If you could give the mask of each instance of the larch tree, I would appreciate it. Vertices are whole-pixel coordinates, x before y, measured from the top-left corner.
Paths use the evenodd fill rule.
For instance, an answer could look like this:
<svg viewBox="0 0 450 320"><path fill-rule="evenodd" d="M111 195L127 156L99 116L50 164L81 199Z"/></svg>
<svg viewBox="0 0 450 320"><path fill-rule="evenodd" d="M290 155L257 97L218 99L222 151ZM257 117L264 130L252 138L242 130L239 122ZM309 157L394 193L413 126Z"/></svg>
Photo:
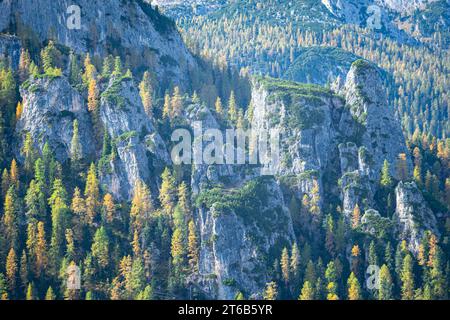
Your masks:
<svg viewBox="0 0 450 320"><path fill-rule="evenodd" d="M351 300L359 300L362 298L361 295L361 290L359 282L357 278L353 272L352 272L349 277L348 282L347 280L348 294L348 299Z"/></svg>
<svg viewBox="0 0 450 320"><path fill-rule="evenodd" d="M401 289L401 294L402 300L413 300L414 298L414 284L413 263L413 259L409 253L404 257L403 262L402 270L400 276L402 284Z"/></svg>
<svg viewBox="0 0 450 320"><path fill-rule="evenodd" d="M356 204L354 210L353 209L352 220L352 228L354 229L358 228L360 224L361 214L360 209L358 204Z"/></svg>
<svg viewBox="0 0 450 320"><path fill-rule="evenodd" d="M16 121L19 121L23 113L23 104L19 101L17 104L16 109L16 113L15 118L16 116Z"/></svg>
<svg viewBox="0 0 450 320"><path fill-rule="evenodd" d="M14 293L16 288L17 280L17 274L18 270L17 257L14 249L12 248L11 248L7 256L6 264L5 268L6 272L6 276L7 278L10 291Z"/></svg>
<svg viewBox="0 0 450 320"><path fill-rule="evenodd" d="M305 281L301 290L300 296L299 296L298 300L306 301L310 300L314 300L314 296L315 296L313 287L309 281Z"/></svg>
<svg viewBox="0 0 450 320"><path fill-rule="evenodd" d="M378 299L381 300L389 300L393 299L393 284L389 269L387 265L383 265L380 270L379 277L379 284Z"/></svg>
<svg viewBox="0 0 450 320"><path fill-rule="evenodd" d="M28 50L23 48L22 48L20 52L19 65L19 79L22 83L23 82L29 77L29 70L31 62L31 58Z"/></svg>
<svg viewBox="0 0 450 320"><path fill-rule="evenodd" d="M99 184L97 176L96 167L94 163L92 163L88 172L84 194L85 198L86 208L86 213L87 221L89 225L93 225L95 222L99 211L100 203L100 197Z"/></svg>
<svg viewBox="0 0 450 320"><path fill-rule="evenodd" d="M91 59L89 53L88 53L85 58L84 63L84 74L82 75L82 79L85 86L88 87L89 87L91 82L95 77L97 72L95 66L92 64Z"/></svg>
<svg viewBox="0 0 450 320"><path fill-rule="evenodd" d="M191 220L189 223L188 228L188 254L189 264L191 268L191 270L196 271L198 268L199 258L199 254L198 241L196 233L195 223Z"/></svg>
<svg viewBox="0 0 450 320"><path fill-rule="evenodd" d="M153 109L152 111L153 105L152 97L153 91L151 81L150 74L147 70L146 72L144 72L143 78L139 86L141 101L142 99L143 106L146 113L149 117L153 117Z"/></svg>
<svg viewBox="0 0 450 320"><path fill-rule="evenodd" d="M83 238L84 229L83 231L84 226L88 224L88 220L86 214L86 203L83 197L82 197L80 189L76 187L73 195L71 205L71 209L73 213L73 218L74 234L76 239L81 242Z"/></svg>
<svg viewBox="0 0 450 320"><path fill-rule="evenodd" d="M148 222L151 215L153 211L153 205L149 188L141 181L137 181L134 189L132 202L131 209L130 213L131 223L135 230L139 232L144 228L146 222Z"/></svg>
<svg viewBox="0 0 450 320"><path fill-rule="evenodd" d="M104 220L108 223L112 223L116 217L116 208L113 197L112 195L108 193L104 196L103 203L103 210Z"/></svg>
<svg viewBox="0 0 450 320"><path fill-rule="evenodd" d="M161 178L162 178L161 186L159 192L159 199L161 203L162 207L167 215L171 217L174 207L174 194L176 191L175 180L172 175L169 169L167 167L162 174Z"/></svg>
<svg viewBox="0 0 450 320"><path fill-rule="evenodd" d="M35 295L33 285L32 283L29 283L27 288L26 295L26 300L35 300Z"/></svg>
<svg viewBox="0 0 450 320"><path fill-rule="evenodd" d="M171 99L169 94L167 93L166 93L164 98L163 113L163 119L170 118L171 114L172 111L170 110L172 109L171 104Z"/></svg>
<svg viewBox="0 0 450 320"><path fill-rule="evenodd" d="M49 287L48 288L45 296L45 300L55 300L56 298L56 297L53 290L51 286Z"/></svg>
<svg viewBox="0 0 450 320"><path fill-rule="evenodd" d="M47 247L45 231L44 224L43 222L38 222L37 229L37 240L35 252L36 260L36 275L39 277L43 271L47 266L48 260Z"/></svg>
<svg viewBox="0 0 450 320"><path fill-rule="evenodd" d="M181 229L176 229L173 233L172 237L171 246L171 250L172 262L178 272L180 272L181 269L184 263L185 253L186 255L183 236Z"/></svg>
<svg viewBox="0 0 450 320"><path fill-rule="evenodd" d="M299 285L300 267L300 254L299 249L297 243L294 243L291 254L290 263L291 276L293 283L294 287L295 286Z"/></svg>
<svg viewBox="0 0 450 320"><path fill-rule="evenodd" d="M288 285L290 276L290 262L288 250L287 248L284 248L282 251L280 262L281 271L282 273L282 277L284 281L286 286Z"/></svg>
<svg viewBox="0 0 450 320"><path fill-rule="evenodd" d="M19 168L15 159L13 159L11 163L10 174L10 183L15 186L15 187L18 192L20 185L20 177Z"/></svg>
<svg viewBox="0 0 450 320"><path fill-rule="evenodd" d="M5 235L6 240L9 246L14 248L18 248L19 244L19 210L17 202L17 194L15 189L13 185L9 189L5 198L4 207L3 223Z"/></svg>
<svg viewBox="0 0 450 320"><path fill-rule="evenodd" d="M178 86L174 88L173 96L172 96L170 104L171 106L171 118L176 117L181 115L183 104L183 99L180 92L180 88Z"/></svg>
<svg viewBox="0 0 450 320"><path fill-rule="evenodd" d="M278 288L276 283L274 282L269 282L271 283L267 283L264 291L263 298L265 300L276 300L278 296Z"/></svg>
<svg viewBox="0 0 450 320"><path fill-rule="evenodd" d="M223 107L222 102L220 98L221 97L217 97L217 99L215 103L215 110L218 116L223 117L224 113L223 112Z"/></svg>
<svg viewBox="0 0 450 320"><path fill-rule="evenodd" d="M238 108L236 102L234 91L231 91L228 104L228 118L232 125L236 125L237 123L238 112Z"/></svg>

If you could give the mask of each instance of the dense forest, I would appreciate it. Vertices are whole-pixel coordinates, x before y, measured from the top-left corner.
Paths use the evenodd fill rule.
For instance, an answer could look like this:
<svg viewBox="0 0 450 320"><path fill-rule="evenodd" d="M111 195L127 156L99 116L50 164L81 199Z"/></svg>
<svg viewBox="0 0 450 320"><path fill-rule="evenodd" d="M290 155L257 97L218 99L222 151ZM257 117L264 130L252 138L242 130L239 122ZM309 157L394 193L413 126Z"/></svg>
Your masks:
<svg viewBox="0 0 450 320"><path fill-rule="evenodd" d="M55 300L110 300L210 299L206 287L219 277L215 274L199 275L210 257L203 254L201 249L213 247L222 233L203 240L199 216L213 207L212 220L224 212L233 212L244 221L258 221L263 232L277 226L270 212L260 209L272 195L267 187L275 178L288 203L287 211L292 220L293 241L278 242L261 255L265 264L241 271L249 276L255 271L270 279L259 292L252 292L233 278L220 278L219 287L233 288L234 299L339 300L444 300L449 298L450 278L450 196L449 51L442 46L439 32L435 33L435 46L406 44L362 28L349 25L322 30L302 30L296 23L275 23L244 11L236 15L199 16L178 20L179 28L200 67L192 73L188 84L166 84L151 70L139 70L123 56L109 54L102 57L78 53L51 40L38 44L29 41L21 50L17 70L8 58L0 60L0 300ZM216 118L219 128L250 128L255 102L251 100L254 75L261 75L260 81L282 90L283 97L292 100L291 92L302 92L296 96L317 102L316 94L342 102L330 89L332 82L323 87L272 80L265 77L282 78L303 48L316 46L338 47L377 64L393 77L386 80L390 102L403 128L409 153L400 154L395 162L384 161L380 176L374 187L377 213L363 201L355 205L348 220L339 199L325 199L323 185L311 170L294 178L308 178L312 187L300 197L287 191L293 176L253 177L234 184L233 176L195 191L192 182L200 169L192 165L166 165L160 171L152 169L149 181L137 181L130 192L130 199L113 195L109 178L117 170L121 149L133 149L135 140L144 141L149 149L155 149L145 132L129 131L113 138L107 130L101 108L109 105L130 115L140 117L168 142L174 129L189 126L187 114L196 113L202 119ZM28 133L18 136L19 124L31 102L23 99L24 94L47 94L42 85L66 80L87 107L88 118L84 124L68 111L54 113L61 119L71 119L66 131L71 133L68 159L60 158L52 143ZM415 184L439 223L436 232L428 230L421 236L417 254L411 251L407 241L393 235L397 185ZM137 88L144 115L128 109L131 98L120 94L124 88ZM82 285L80 290L67 287L67 269L72 266L80 268ZM86 158L81 126L92 128L94 154ZM327 172L325 179L331 179L339 174L335 172ZM245 242L259 241L257 233ZM342 187L344 175L333 188ZM353 66L366 66L359 59ZM412 175L408 172L408 162L413 166ZM380 266L368 274L369 266ZM149 13L159 16L150 6ZM238 171L234 176L246 176Z"/></svg>

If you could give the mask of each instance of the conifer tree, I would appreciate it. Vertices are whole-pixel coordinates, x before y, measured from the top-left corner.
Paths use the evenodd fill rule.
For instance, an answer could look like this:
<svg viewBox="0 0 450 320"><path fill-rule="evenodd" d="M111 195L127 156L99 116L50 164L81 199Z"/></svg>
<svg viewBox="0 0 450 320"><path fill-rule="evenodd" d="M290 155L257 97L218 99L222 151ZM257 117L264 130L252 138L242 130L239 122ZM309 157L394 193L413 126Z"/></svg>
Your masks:
<svg viewBox="0 0 450 320"><path fill-rule="evenodd" d="M348 299L351 300L359 300L362 298L361 295L361 290L359 282L354 273L352 272L349 277L348 282L347 280L348 292Z"/></svg>
<svg viewBox="0 0 450 320"><path fill-rule="evenodd" d="M113 197L112 195L108 193L104 197L103 203L103 207L104 219L107 221L105 222L111 223L113 222L116 216L116 208Z"/></svg>
<svg viewBox="0 0 450 320"><path fill-rule="evenodd" d="M0 300L8 300L8 285L7 280L3 273L0 273Z"/></svg>
<svg viewBox="0 0 450 320"><path fill-rule="evenodd" d="M152 93L153 91L151 83L150 75L148 71L144 72L143 78L139 86L141 99L146 113L149 117L153 117L152 102Z"/></svg>
<svg viewBox="0 0 450 320"><path fill-rule="evenodd" d="M38 222L37 229L37 240L35 252L36 258L36 274L39 278L42 272L47 266L48 259L47 252L47 248L45 231L43 222Z"/></svg>
<svg viewBox="0 0 450 320"><path fill-rule="evenodd" d="M174 88L174 90L173 95L170 102L171 110L171 118L176 117L181 115L183 104L183 102L179 87L178 86Z"/></svg>
<svg viewBox="0 0 450 320"><path fill-rule="evenodd" d="M308 300L314 300L314 290L310 282L309 281L305 281L301 291L301 293L298 299L299 300L307 301Z"/></svg>
<svg viewBox="0 0 450 320"><path fill-rule="evenodd" d="M402 300L413 300L414 296L414 283L413 264L413 260L410 254L406 254L406 255L403 261L403 265L402 270L400 275L402 283L402 289L401 287L402 296Z"/></svg>
<svg viewBox="0 0 450 320"><path fill-rule="evenodd" d="M294 243L291 254L290 265L291 274L292 274L293 285L297 286L299 283L298 284L300 273L300 254L297 243Z"/></svg>
<svg viewBox="0 0 450 320"><path fill-rule="evenodd" d="M19 65L19 79L22 83L23 82L28 78L29 74L29 70L31 62L31 58L29 53L27 49L22 48L20 52Z"/></svg>
<svg viewBox="0 0 450 320"><path fill-rule="evenodd" d="M191 270L196 271L198 267L199 257L198 246L198 242L196 232L195 224L192 220L189 222L188 229L188 252L189 264L191 268Z"/></svg>
<svg viewBox="0 0 450 320"><path fill-rule="evenodd" d="M354 210L353 209L352 220L352 225L353 229L357 229L360 224L361 215L360 211L359 206L360 205L356 204Z"/></svg>
<svg viewBox="0 0 450 320"><path fill-rule="evenodd" d="M289 282L290 268L290 263L289 256L287 248L284 248L282 251L281 260L280 258L280 263L282 275L282 277L286 285L287 286Z"/></svg>
<svg viewBox="0 0 450 320"><path fill-rule="evenodd" d="M182 232L180 229L176 229L173 234L172 237L171 246L171 250L172 262L176 269L179 270L184 265L185 250Z"/></svg>
<svg viewBox="0 0 450 320"><path fill-rule="evenodd" d="M167 167L162 174L161 178L162 178L161 186L159 192L159 199L164 210L166 214L170 216L172 214L174 207L174 197L173 195L176 190L175 184L175 180L172 175L169 169Z"/></svg>
<svg viewBox="0 0 450 320"><path fill-rule="evenodd" d="M231 92L228 104L228 118L231 123L231 124L236 125L237 123L238 112L238 108L236 104L235 96L234 91L231 91Z"/></svg>
<svg viewBox="0 0 450 320"><path fill-rule="evenodd" d="M91 246L92 257L94 257L102 268L105 268L109 263L109 238L106 232L106 230L103 226L96 230L94 237L92 247Z"/></svg>
<svg viewBox="0 0 450 320"><path fill-rule="evenodd" d="M6 240L9 246L17 249L19 245L18 241L19 241L19 209L17 203L17 194L13 185L8 191L6 197L5 196L4 208L3 223L5 235Z"/></svg>
<svg viewBox="0 0 450 320"><path fill-rule="evenodd" d="M149 189L142 181L138 181L135 186L133 196L131 209L130 214L132 224L137 231L139 232L143 229L145 224L149 219L152 213L153 209L153 205Z"/></svg>
<svg viewBox="0 0 450 320"><path fill-rule="evenodd" d="M35 300L34 288L33 287L32 283L29 283L27 289L26 296L26 300Z"/></svg>
<svg viewBox="0 0 450 320"><path fill-rule="evenodd" d="M55 300L56 298L56 297L51 286L47 289L47 291L45 296L45 300Z"/></svg>
<svg viewBox="0 0 450 320"><path fill-rule="evenodd" d="M2 176L1 187L1 191L2 199L5 199L8 189L9 191L10 185L10 179L9 174L7 169L5 168L3 171Z"/></svg>
<svg viewBox="0 0 450 320"><path fill-rule="evenodd" d="M16 121L19 121L23 113L23 106L21 102L20 101L17 103L16 110Z"/></svg>
<svg viewBox="0 0 450 320"><path fill-rule="evenodd" d="M382 169L382 173L380 183L382 187L389 189L392 185L393 183L392 178L390 174L390 168L389 164L387 160L384 160L383 166Z"/></svg>
<svg viewBox="0 0 450 320"><path fill-rule="evenodd" d="M16 191L18 191L20 186L20 178L19 169L17 163L15 159L13 159L11 163L10 174L10 183L15 186Z"/></svg>
<svg viewBox="0 0 450 320"><path fill-rule="evenodd" d="M379 284L378 299L381 300L389 300L393 299L393 285L391 276L388 268L387 265L383 265L381 268L379 276Z"/></svg>
<svg viewBox="0 0 450 320"><path fill-rule="evenodd" d="M6 271L6 275L10 292L14 293L16 288L17 278L18 267L17 263L17 259L15 251L12 247L9 252L7 257L5 269Z"/></svg>
<svg viewBox="0 0 450 320"><path fill-rule="evenodd" d="M220 97L217 97L217 99L215 105L215 110L218 116L223 117L224 113L223 115L223 107Z"/></svg>
<svg viewBox="0 0 450 320"><path fill-rule="evenodd" d="M73 131L71 143L70 150L71 161L72 167L75 171L76 172L80 170L80 168L82 157L82 147L80 142L79 133L79 127L78 120L74 120L73 125Z"/></svg>
<svg viewBox="0 0 450 320"><path fill-rule="evenodd" d="M24 290L25 289L29 280L29 269L27 256L25 250L23 250L22 253L20 261L19 275L20 275L21 286Z"/></svg>
<svg viewBox="0 0 450 320"><path fill-rule="evenodd" d="M267 283L266 286L263 296L264 300L276 300L278 296L278 291L277 284L274 282L269 282L271 283Z"/></svg>
<svg viewBox="0 0 450 320"><path fill-rule="evenodd" d="M100 202L99 181L98 183L96 168L94 163L92 163L88 172L86 183L85 192L84 192L86 207L86 215L87 221L89 225L93 225L95 223L99 210Z"/></svg>
<svg viewBox="0 0 450 320"><path fill-rule="evenodd" d="M82 74L81 68L79 64L77 56L72 51L69 56L69 79L71 84L75 87L77 87L81 85L83 81L81 72Z"/></svg>
<svg viewBox="0 0 450 320"><path fill-rule="evenodd" d="M172 111L170 110L172 109L171 104L171 99L168 93L166 93L164 98L163 115L163 119L165 119L171 116Z"/></svg>
<svg viewBox="0 0 450 320"><path fill-rule="evenodd" d="M95 66L92 64L89 53L88 53L85 58L84 63L84 73L82 77L83 82L86 87L90 86L91 81L94 80L96 73L97 72Z"/></svg>

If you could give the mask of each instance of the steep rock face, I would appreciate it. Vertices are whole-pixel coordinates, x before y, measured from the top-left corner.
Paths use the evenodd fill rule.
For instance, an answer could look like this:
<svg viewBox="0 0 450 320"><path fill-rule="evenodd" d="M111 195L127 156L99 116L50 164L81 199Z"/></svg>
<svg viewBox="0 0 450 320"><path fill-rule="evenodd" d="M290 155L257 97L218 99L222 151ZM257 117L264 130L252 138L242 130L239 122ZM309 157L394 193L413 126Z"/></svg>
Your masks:
<svg viewBox="0 0 450 320"><path fill-rule="evenodd" d="M21 144L26 133L30 133L37 146L41 151L45 143L48 142L54 152L57 159L62 162L66 161L70 156L70 150L73 131L73 121L78 119L80 140L82 148L82 156L87 160L95 154L95 145L93 138L92 125L84 99L68 82L63 76L55 79L46 78L36 79L31 78L22 85L20 92L23 102L23 112L16 126L16 131L17 145ZM20 157L19 152L20 148L16 148L17 156Z"/></svg>
<svg viewBox="0 0 450 320"><path fill-rule="evenodd" d="M0 34L0 58L6 58L13 70L17 70L19 64L21 44L19 39L15 36L3 35Z"/></svg>
<svg viewBox="0 0 450 320"><path fill-rule="evenodd" d="M165 165L170 165L170 159L165 145L162 139L155 129L145 112L138 90L131 79L126 78L118 79L113 77L101 97L100 110L101 120L117 151L117 157L111 160L111 170L102 176L102 182L111 193L118 198L131 199L134 186L140 180L150 185L156 193L157 181L154 177L159 177Z"/></svg>
<svg viewBox="0 0 450 320"><path fill-rule="evenodd" d="M224 202L215 202L211 205L207 200L199 210L197 219L201 236L201 243L199 272L200 282L208 296L218 299L233 299L239 291L253 298L261 298L265 284L271 280L268 275L271 257L279 255L283 247L290 247L295 240L290 213L285 207L283 196L278 184L272 179L267 178L264 182L254 180L244 186L242 198L236 197L234 201L242 201L236 207L226 202L227 196L223 197ZM245 197L251 194L254 196L252 204L245 204Z"/></svg>
<svg viewBox="0 0 450 320"><path fill-rule="evenodd" d="M70 48L79 54L89 53L102 57L109 53L123 56L136 71L142 71L146 68L151 69L156 75L160 82L172 82L181 86L189 84L188 78L189 70L195 68L196 63L186 48L173 22L153 10L148 3L140 0L125 1L113 0L90 1L86 0L7 0L0 3L2 15L0 21L0 32L10 29L21 37L33 41L44 42L49 39L53 39L58 43ZM73 5L77 5L81 10L81 29L69 29L67 22L73 13L68 8Z"/></svg>
<svg viewBox="0 0 450 320"><path fill-rule="evenodd" d="M351 127L355 129L352 134L356 140L366 148L371 157L370 161L373 165L373 171L374 175L370 177L372 181L378 181L384 160L388 160L391 165L392 173L395 177L394 163L395 164L400 153L408 154L408 151L399 121L395 118L393 108L389 107L386 93L379 70L369 63L363 60L359 60L353 64L347 78L343 94L345 95L346 101L353 119L354 125ZM347 126L347 123L342 123L341 129L345 131ZM409 170L411 170L411 162L408 161Z"/></svg>
<svg viewBox="0 0 450 320"><path fill-rule="evenodd" d="M436 218L431 210L430 210L421 193L414 182L410 183L406 183L400 182L396 189L397 204L395 213L393 218L396 225L396 233L398 238L402 240L407 240L410 249L414 254L418 255L419 246L425 232L426 231L432 231L435 235L439 236L439 232L437 226Z"/></svg>

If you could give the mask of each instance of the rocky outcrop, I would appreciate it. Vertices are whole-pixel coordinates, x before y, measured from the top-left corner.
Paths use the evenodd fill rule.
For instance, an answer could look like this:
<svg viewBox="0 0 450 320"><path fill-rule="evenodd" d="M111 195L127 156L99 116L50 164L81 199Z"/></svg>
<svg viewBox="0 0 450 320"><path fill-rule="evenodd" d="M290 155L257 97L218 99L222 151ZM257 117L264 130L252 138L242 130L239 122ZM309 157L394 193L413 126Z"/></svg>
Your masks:
<svg viewBox="0 0 450 320"><path fill-rule="evenodd" d="M283 196L279 187L273 178L260 178L249 182L239 189L225 191L218 188L200 195L200 200L197 221L201 237L201 243L199 271L199 282L207 296L216 299L233 299L239 291L251 298L261 298L266 283L272 281L268 271L273 263L273 257L279 256L283 247L291 247L295 240L290 213L285 206ZM213 199L218 196L222 201L216 203ZM252 203L245 202L252 196Z"/></svg>
<svg viewBox="0 0 450 320"><path fill-rule="evenodd" d="M100 111L100 118L117 152L117 157L110 161L111 168L102 174L102 184L116 197L120 199L131 199L136 181L142 181L151 186L153 191L157 193L157 181L165 166L171 163L165 144L148 117L145 113L138 90L131 79L126 77L120 78L112 77L107 87L101 96Z"/></svg>
<svg viewBox="0 0 450 320"><path fill-rule="evenodd" d="M408 151L399 121L395 118L393 108L389 106L385 88L382 81L381 75L378 69L368 62L363 60L358 60L353 64L346 81L344 91L347 106L354 121L350 127L354 131L349 133L348 121L341 122L341 129L349 139L351 135L360 144L366 148L371 160L374 175L370 176L372 181L378 181L384 160L387 160L391 165L392 175L396 175L394 168L400 154L408 154ZM412 166L410 160L408 160L408 167L410 172Z"/></svg>
<svg viewBox="0 0 450 320"><path fill-rule="evenodd" d="M80 140L82 148L82 156L86 161L94 156L96 152L93 137L92 126L90 118L84 98L74 89L64 77L52 78L45 77L37 79L30 78L21 86L20 93L23 100L23 112L16 126L16 136L17 146L21 144L26 133L30 133L40 152L47 141L59 161L64 162L70 158L70 150L73 131L73 121L78 119ZM15 149L18 158L20 158L19 147Z"/></svg>
<svg viewBox="0 0 450 320"><path fill-rule="evenodd" d="M88 0L8 0L0 2L0 7L2 14L0 20L0 32L8 31L16 34L22 38L41 43L53 38L58 44L70 48L80 55L90 51L92 56L103 57L108 54L119 55L133 67L133 71L140 74L144 69L150 69L157 77L160 84L176 84L182 87L189 85L189 71L196 68L196 62L185 46L176 28L174 22L155 11L147 2L140 0L123 1L117 0L102 0L93 2ZM80 10L80 28L71 26L69 19L76 17L76 11L70 10L69 6L78 6Z"/></svg>
<svg viewBox="0 0 450 320"><path fill-rule="evenodd" d="M417 255L419 250L419 246L425 232L430 231L439 237L436 218L432 211L429 208L421 193L414 182L408 183L400 182L396 189L397 204L395 213L393 218L396 226L396 232L398 239L407 241L409 249L415 254Z"/></svg>

